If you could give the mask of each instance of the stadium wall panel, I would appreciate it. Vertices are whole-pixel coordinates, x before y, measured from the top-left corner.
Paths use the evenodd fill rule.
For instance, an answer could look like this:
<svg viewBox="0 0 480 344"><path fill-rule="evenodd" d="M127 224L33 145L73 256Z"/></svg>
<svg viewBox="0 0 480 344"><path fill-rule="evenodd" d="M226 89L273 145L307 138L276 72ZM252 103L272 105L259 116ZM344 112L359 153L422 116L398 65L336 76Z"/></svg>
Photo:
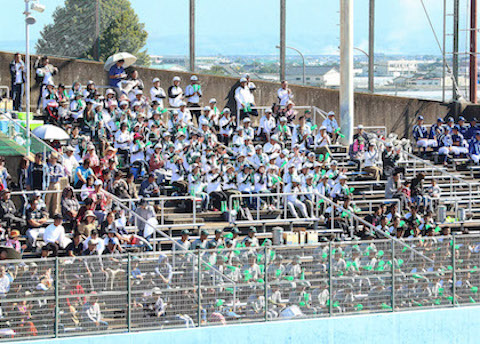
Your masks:
<svg viewBox="0 0 480 344"><path fill-rule="evenodd" d="M283 321L252 324L210 327L205 327L198 329L188 329L119 334L85 337L80 337L22 342L22 343L51 344L118 344L197 343L223 343L234 344L247 343L251 344L270 343L280 344L287 343L309 344L326 343L347 343L351 344L360 343L390 343L394 344L413 343L459 343L463 344L472 343L478 343L480 323L480 306L458 308L364 315L306 320Z"/></svg>

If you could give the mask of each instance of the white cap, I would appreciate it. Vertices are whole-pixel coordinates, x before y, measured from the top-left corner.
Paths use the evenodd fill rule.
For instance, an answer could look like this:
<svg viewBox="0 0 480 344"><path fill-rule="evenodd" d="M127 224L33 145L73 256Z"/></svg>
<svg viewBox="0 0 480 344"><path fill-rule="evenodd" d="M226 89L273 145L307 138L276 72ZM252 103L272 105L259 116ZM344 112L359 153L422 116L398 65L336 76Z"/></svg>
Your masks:
<svg viewBox="0 0 480 344"><path fill-rule="evenodd" d="M138 88L135 92L135 95L142 94L143 94L143 91L139 89Z"/></svg>
<svg viewBox="0 0 480 344"><path fill-rule="evenodd" d="M247 79L243 77L241 78L240 79L240 83L247 82Z"/></svg>
<svg viewBox="0 0 480 344"><path fill-rule="evenodd" d="M103 185L102 181L98 179L96 180L95 180L94 184L95 186L99 185Z"/></svg>
<svg viewBox="0 0 480 344"><path fill-rule="evenodd" d="M105 95L114 94L116 93L111 89L107 89Z"/></svg>
<svg viewBox="0 0 480 344"><path fill-rule="evenodd" d="M181 81L180 77L179 76L175 76L173 79L173 81Z"/></svg>
<svg viewBox="0 0 480 344"><path fill-rule="evenodd" d="M360 124L356 127L359 129L364 129L364 126L361 124Z"/></svg>
<svg viewBox="0 0 480 344"><path fill-rule="evenodd" d="M280 120L280 122L286 122L287 121L286 117L281 117Z"/></svg>
<svg viewBox="0 0 480 344"><path fill-rule="evenodd" d="M325 130L328 129L324 126L322 126L318 129L321 130Z"/></svg>
<svg viewBox="0 0 480 344"><path fill-rule="evenodd" d="M223 113L231 113L231 110L230 109L226 107L226 108L223 109Z"/></svg>
<svg viewBox="0 0 480 344"><path fill-rule="evenodd" d="M198 81L198 77L196 75L192 75L190 79L192 81Z"/></svg>
<svg viewBox="0 0 480 344"><path fill-rule="evenodd" d="M246 73L241 77L246 79L250 77L251 76L247 73Z"/></svg>
<svg viewBox="0 0 480 344"><path fill-rule="evenodd" d="M209 101L209 103L215 103L218 101L214 98L211 98Z"/></svg>
<svg viewBox="0 0 480 344"><path fill-rule="evenodd" d="M335 160L333 160L329 163L332 165L338 165L338 162Z"/></svg>
<svg viewBox="0 0 480 344"><path fill-rule="evenodd" d="M152 82L153 83L159 82L161 80L157 77L155 77Z"/></svg>
<svg viewBox="0 0 480 344"><path fill-rule="evenodd" d="M294 102L290 100L288 100L287 105L293 104L294 106Z"/></svg>
<svg viewBox="0 0 480 344"><path fill-rule="evenodd" d="M128 105L128 101L124 101L126 100L122 101L121 101L119 105L121 106L126 105Z"/></svg>
<svg viewBox="0 0 480 344"><path fill-rule="evenodd" d="M260 145L256 145L255 148L255 150L262 149L262 146Z"/></svg>
<svg viewBox="0 0 480 344"><path fill-rule="evenodd" d="M210 106L205 106L204 109L204 111L211 111L211 110Z"/></svg>
<svg viewBox="0 0 480 344"><path fill-rule="evenodd" d="M132 105L132 107L139 106L143 105L142 104L141 102L135 101Z"/></svg>
<svg viewBox="0 0 480 344"><path fill-rule="evenodd" d="M90 79L87 83L87 86L92 84L95 85L95 82L91 80Z"/></svg>
<svg viewBox="0 0 480 344"><path fill-rule="evenodd" d="M243 121L244 123L249 122L251 122L251 119L247 117L243 119Z"/></svg>
<svg viewBox="0 0 480 344"><path fill-rule="evenodd" d="M202 119L200 122L200 125L208 125L209 124L207 119L203 118Z"/></svg>
<svg viewBox="0 0 480 344"><path fill-rule="evenodd" d="M348 178L346 176L342 174L342 175L339 176L339 180L345 180Z"/></svg>
<svg viewBox="0 0 480 344"><path fill-rule="evenodd" d="M271 108L267 108L266 110L265 108L265 113L272 113L272 112Z"/></svg>
<svg viewBox="0 0 480 344"><path fill-rule="evenodd" d="M180 106L185 106L188 104L184 101L183 100L180 104Z"/></svg>
<svg viewBox="0 0 480 344"><path fill-rule="evenodd" d="M335 116L335 113L332 111L331 111L326 115L329 116Z"/></svg>

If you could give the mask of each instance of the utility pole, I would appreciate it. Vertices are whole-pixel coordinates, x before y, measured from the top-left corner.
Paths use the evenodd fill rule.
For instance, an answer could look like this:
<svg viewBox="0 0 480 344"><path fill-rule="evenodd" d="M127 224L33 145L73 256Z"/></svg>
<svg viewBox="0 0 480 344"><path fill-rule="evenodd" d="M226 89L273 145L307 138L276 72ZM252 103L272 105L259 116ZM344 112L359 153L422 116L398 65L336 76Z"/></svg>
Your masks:
<svg viewBox="0 0 480 344"><path fill-rule="evenodd" d="M353 140L354 112L354 94L353 71L353 0L340 0L341 3L340 8L340 72L341 76L340 91L340 111L341 131L345 136L346 144L351 144Z"/></svg>
<svg viewBox="0 0 480 344"><path fill-rule="evenodd" d="M280 82L286 79L286 52L286 0L280 0Z"/></svg>
<svg viewBox="0 0 480 344"><path fill-rule="evenodd" d="M471 12L470 41L470 101L475 104L477 103L477 67L477 0L471 0Z"/></svg>
<svg viewBox="0 0 480 344"><path fill-rule="evenodd" d="M101 0L96 0L95 3L95 29L94 50L94 59L98 61L100 60L100 41L99 43L100 35L100 6L99 1Z"/></svg>
<svg viewBox="0 0 480 344"><path fill-rule="evenodd" d="M374 38L375 34L375 0L370 0L369 3L369 51L368 56L369 54L368 65L368 88L371 93L374 93L375 89L374 88L374 74L375 70L374 63L374 50L375 42Z"/></svg>
<svg viewBox="0 0 480 344"><path fill-rule="evenodd" d="M457 100L459 97L457 86L458 84L458 63L459 41L459 0L454 0L454 4L453 23L454 27L453 28L453 56L452 71L454 80L453 81L453 101Z"/></svg>
<svg viewBox="0 0 480 344"><path fill-rule="evenodd" d="M190 45L190 71L193 72L195 71L195 0L190 0L190 12L189 10L190 16L190 37L189 41Z"/></svg>

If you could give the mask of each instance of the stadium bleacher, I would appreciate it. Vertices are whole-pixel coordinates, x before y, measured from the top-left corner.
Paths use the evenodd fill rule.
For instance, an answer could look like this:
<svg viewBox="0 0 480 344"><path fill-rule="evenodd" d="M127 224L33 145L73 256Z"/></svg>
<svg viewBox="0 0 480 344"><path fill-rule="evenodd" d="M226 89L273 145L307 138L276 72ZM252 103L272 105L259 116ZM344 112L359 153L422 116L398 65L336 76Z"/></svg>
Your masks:
<svg viewBox="0 0 480 344"><path fill-rule="evenodd" d="M52 139L40 144L17 171L8 171L0 165L2 245L0 249L0 333L1 339L61 336L79 334L212 325L350 313L377 312L478 303L480 228L480 204L479 169L469 152L439 158L437 147L419 145L418 127L413 128L415 141L399 138L385 128L357 126L353 145L342 146L342 134L333 114L310 105L293 105L293 95L282 87L278 92L280 106L254 106L254 83L241 79L236 94L238 108L218 110L214 99L200 107L201 78L194 76L184 92L176 83L165 93L157 84L147 95L138 82L110 88L96 88L90 81L87 89L58 90L52 82L43 93L41 119L66 131L72 138L63 143ZM17 112L1 114L9 124L5 138L13 137L11 130L22 131ZM428 140L447 141L448 127L444 128ZM19 178L10 181L9 173ZM163 107L167 100L173 108Z"/></svg>

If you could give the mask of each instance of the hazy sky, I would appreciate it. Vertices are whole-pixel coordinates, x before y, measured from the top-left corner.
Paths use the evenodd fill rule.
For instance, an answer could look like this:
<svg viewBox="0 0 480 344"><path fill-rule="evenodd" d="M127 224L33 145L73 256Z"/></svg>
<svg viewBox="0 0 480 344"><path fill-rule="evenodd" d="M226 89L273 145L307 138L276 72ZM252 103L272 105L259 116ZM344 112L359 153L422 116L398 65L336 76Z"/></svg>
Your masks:
<svg viewBox="0 0 480 344"><path fill-rule="evenodd" d="M197 55L276 54L275 46L279 38L279 0L197 0ZM376 49L377 53L398 54L440 54L422 8L419 0L377 0ZM307 54L335 54L338 46L339 30L339 0L287 0L287 44L297 48ZM188 8L189 0L132 0L133 6L149 32L148 49L150 54L163 55L188 55ZM2 10L0 14L0 50L24 51L23 0L2 0ZM355 46L366 49L368 42L368 0L355 0ZM52 20L51 15L56 6L63 4L63 0L40 0L48 8L43 14L35 14L38 23L31 28L31 41L33 46L39 36L39 32L44 25ZM436 30L441 39L443 17L442 12L443 0L424 0L432 18ZM465 0L461 0L463 14L466 9ZM462 29L465 25L465 16L462 15ZM465 35L461 39L463 44Z"/></svg>

